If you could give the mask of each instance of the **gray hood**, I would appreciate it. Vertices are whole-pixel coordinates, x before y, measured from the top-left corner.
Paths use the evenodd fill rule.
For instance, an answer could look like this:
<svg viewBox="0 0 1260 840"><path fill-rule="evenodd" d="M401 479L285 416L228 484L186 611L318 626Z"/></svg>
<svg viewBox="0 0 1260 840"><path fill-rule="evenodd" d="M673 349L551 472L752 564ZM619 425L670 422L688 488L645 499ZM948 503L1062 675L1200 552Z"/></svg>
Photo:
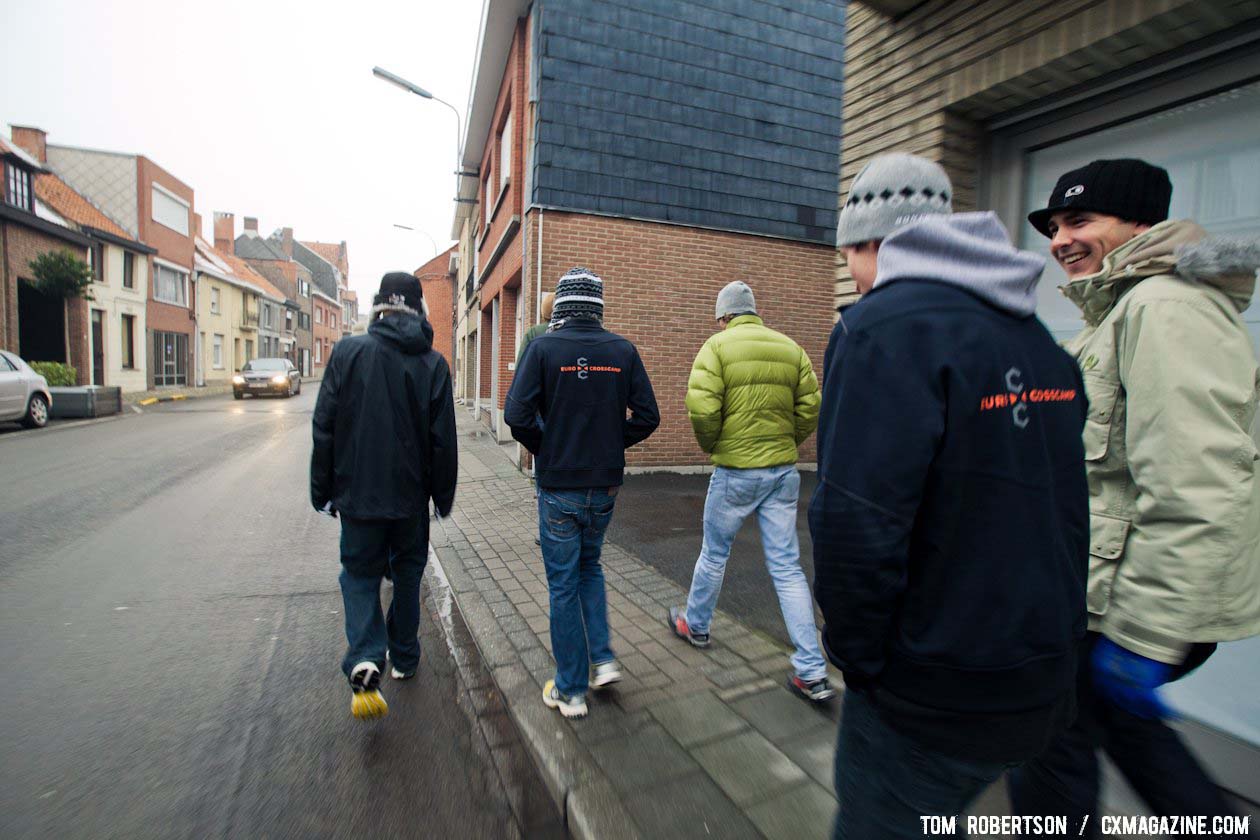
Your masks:
<svg viewBox="0 0 1260 840"><path fill-rule="evenodd" d="M1045 267L1045 258L1033 253L1018 250L1011 244L1006 230L993 212L970 212L925 219L900 228L883 240L878 252L876 288L902 280L925 280L959 287L1018 317L1030 317L1036 310L1036 286Z"/></svg>

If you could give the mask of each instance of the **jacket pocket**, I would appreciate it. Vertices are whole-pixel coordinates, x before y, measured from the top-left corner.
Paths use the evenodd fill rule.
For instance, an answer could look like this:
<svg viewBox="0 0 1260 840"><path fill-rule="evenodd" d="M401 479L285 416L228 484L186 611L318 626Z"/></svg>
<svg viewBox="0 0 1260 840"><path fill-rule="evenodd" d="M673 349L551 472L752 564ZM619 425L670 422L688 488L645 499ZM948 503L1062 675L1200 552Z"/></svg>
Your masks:
<svg viewBox="0 0 1260 840"><path fill-rule="evenodd" d="M1106 612L1120 560L1124 553L1131 524L1129 520L1091 512L1089 549L1090 554L1087 601L1088 610L1091 614L1100 615Z"/></svg>
<svg viewBox="0 0 1260 840"><path fill-rule="evenodd" d="M1089 409L1083 432L1084 456L1086 461L1096 461L1104 459L1108 451L1119 387L1118 383L1110 382L1097 377L1085 377L1086 391L1089 402Z"/></svg>

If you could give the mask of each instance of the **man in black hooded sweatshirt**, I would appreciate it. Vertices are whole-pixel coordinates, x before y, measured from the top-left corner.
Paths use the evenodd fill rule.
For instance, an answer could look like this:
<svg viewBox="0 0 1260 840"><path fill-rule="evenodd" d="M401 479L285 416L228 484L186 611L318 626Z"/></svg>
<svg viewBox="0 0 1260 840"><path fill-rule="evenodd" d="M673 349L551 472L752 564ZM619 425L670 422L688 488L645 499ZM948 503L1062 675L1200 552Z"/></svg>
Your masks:
<svg viewBox="0 0 1260 840"><path fill-rule="evenodd" d="M338 341L327 365L314 412L310 493L315 510L342 518L340 582L349 648L341 664L352 688L352 715L361 718L378 717L388 710L378 688L388 653L394 680L414 677L419 663L420 582L427 560L430 498L439 516L449 516L456 484L457 444L450 372L444 357L432 348L433 333L420 282L409 273L393 272L384 275L372 309L367 333ZM387 616L381 615L380 582L388 572L394 581L393 597Z"/></svg>

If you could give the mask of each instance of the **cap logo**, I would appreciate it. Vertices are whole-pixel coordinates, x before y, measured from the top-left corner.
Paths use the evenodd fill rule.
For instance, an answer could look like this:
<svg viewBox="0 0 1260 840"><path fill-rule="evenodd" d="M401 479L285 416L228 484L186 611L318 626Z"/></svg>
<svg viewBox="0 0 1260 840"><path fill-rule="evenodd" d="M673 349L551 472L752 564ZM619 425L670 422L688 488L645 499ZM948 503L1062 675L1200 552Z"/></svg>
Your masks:
<svg viewBox="0 0 1260 840"><path fill-rule="evenodd" d="M389 304L398 306L405 305L406 301L402 294L395 293L390 295L389 300Z"/></svg>
<svg viewBox="0 0 1260 840"><path fill-rule="evenodd" d="M1071 187L1065 192L1064 197L1069 198L1082 194L1085 189L1084 185L1078 185Z"/></svg>

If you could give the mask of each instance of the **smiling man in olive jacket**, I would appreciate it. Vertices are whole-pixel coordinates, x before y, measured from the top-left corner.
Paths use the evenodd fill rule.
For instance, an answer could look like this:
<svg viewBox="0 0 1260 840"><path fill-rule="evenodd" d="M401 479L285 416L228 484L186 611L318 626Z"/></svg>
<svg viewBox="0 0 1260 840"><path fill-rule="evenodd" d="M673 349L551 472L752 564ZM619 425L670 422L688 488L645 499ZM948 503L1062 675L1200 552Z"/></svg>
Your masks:
<svg viewBox="0 0 1260 840"><path fill-rule="evenodd" d="M715 465L705 504L703 545L695 568L686 608L670 608L667 621L675 634L699 648L708 646L710 627L734 538L746 517L757 515L767 564L795 650L788 685L795 692L816 703L832 697L817 633L809 587L799 561L799 542L796 529L800 476L795 466L799 447L816 428L820 399L818 383L808 356L792 339L765 326L757 313L753 292L746 283L735 281L722 288L714 312L723 329L706 341L696 357L689 380L686 404L697 441Z"/></svg>

